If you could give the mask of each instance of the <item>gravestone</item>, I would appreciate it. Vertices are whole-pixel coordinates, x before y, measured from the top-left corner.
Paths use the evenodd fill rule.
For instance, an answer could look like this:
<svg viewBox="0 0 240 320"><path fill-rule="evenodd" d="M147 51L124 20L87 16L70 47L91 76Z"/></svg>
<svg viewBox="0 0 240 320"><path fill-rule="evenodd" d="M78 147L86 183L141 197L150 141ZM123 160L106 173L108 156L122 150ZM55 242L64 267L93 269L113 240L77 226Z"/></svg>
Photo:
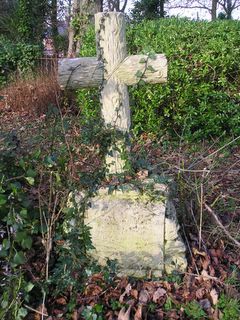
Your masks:
<svg viewBox="0 0 240 320"><path fill-rule="evenodd" d="M184 271L186 267L185 247L179 235L175 209L170 196L170 184L161 184L161 177L155 176L138 183L122 184L109 194L109 187L101 188L96 197L90 199L90 206L85 215L85 223L91 227L91 233L94 249L91 255L103 265L107 259L117 259L120 274L142 277L149 275L160 276L164 270L169 273L174 270ZM95 23L97 43L98 57L71 59L62 59L59 64L59 83L62 88L75 89L83 87L87 88L101 86L102 116L106 125L125 134L129 132L131 123L128 90L127 86L136 84L142 80L146 83L165 83L167 79L167 60L163 54L151 55L127 55L125 27L125 19L123 13L112 12L108 13L99 13L95 15ZM119 139L118 148L112 148L106 158L106 163L109 169L109 174L118 174L124 172L125 162L122 158L120 150L124 148L124 141ZM77 202L82 202L82 197L79 193L76 197Z"/></svg>

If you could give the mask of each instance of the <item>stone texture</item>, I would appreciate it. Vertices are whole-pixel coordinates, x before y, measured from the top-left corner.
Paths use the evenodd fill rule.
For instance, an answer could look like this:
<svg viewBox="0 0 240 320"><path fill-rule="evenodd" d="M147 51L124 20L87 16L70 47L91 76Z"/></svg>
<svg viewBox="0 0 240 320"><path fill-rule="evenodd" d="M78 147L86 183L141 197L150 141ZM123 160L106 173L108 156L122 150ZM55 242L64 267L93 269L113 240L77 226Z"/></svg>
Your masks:
<svg viewBox="0 0 240 320"><path fill-rule="evenodd" d="M176 213L173 204L168 198L168 188L162 184L152 183L152 180L147 180L143 187L145 191L137 188L133 185L123 185L113 192L109 194L109 188L100 189L98 195L90 200L90 208L86 211L85 223L91 227L91 233L93 244L95 248L91 253L94 258L102 265L106 264L107 259L113 260L117 259L120 275L128 275L138 277L146 277L150 274L157 277L162 275L163 270L169 273L175 270L184 271L186 266L185 251L185 247L178 234L178 228L176 220Z"/></svg>

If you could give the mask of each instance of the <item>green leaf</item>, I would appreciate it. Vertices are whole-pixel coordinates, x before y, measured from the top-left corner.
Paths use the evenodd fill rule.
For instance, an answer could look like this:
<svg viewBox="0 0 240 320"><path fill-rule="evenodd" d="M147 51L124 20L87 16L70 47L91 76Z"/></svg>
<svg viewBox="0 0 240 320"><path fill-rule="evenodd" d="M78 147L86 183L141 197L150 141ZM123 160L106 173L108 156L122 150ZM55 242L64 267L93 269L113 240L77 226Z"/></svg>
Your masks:
<svg viewBox="0 0 240 320"><path fill-rule="evenodd" d="M58 183L60 183L61 182L61 178L58 172L55 173L56 181Z"/></svg>
<svg viewBox="0 0 240 320"><path fill-rule="evenodd" d="M148 65L146 69L152 72L153 73L158 71L156 70L150 65L149 66Z"/></svg>
<svg viewBox="0 0 240 320"><path fill-rule="evenodd" d="M19 251L18 253L17 251L13 259L13 263L17 265L20 265L25 263L26 261L24 254L22 251Z"/></svg>
<svg viewBox="0 0 240 320"><path fill-rule="evenodd" d="M27 237L27 233L24 231L19 231L16 233L15 240L15 241L19 242L19 243Z"/></svg>
<svg viewBox="0 0 240 320"><path fill-rule="evenodd" d="M7 300L3 300L1 303L1 307L4 309L6 309L8 306L8 301Z"/></svg>
<svg viewBox="0 0 240 320"><path fill-rule="evenodd" d="M27 172L27 176L30 177L35 178L37 174L36 171L32 170L33 169L28 169Z"/></svg>
<svg viewBox="0 0 240 320"><path fill-rule="evenodd" d="M49 168L53 167L55 164L55 163L52 158L51 156L47 156L45 159L45 162Z"/></svg>
<svg viewBox="0 0 240 320"><path fill-rule="evenodd" d="M157 57L155 53L149 53L148 56L150 59L155 60L156 60Z"/></svg>
<svg viewBox="0 0 240 320"><path fill-rule="evenodd" d="M32 246L32 238L28 236L29 237L27 237L21 241L21 245L23 248L24 249L30 249Z"/></svg>
<svg viewBox="0 0 240 320"><path fill-rule="evenodd" d="M143 58L141 58L139 62L139 63L143 64L147 62L147 59Z"/></svg>
<svg viewBox="0 0 240 320"><path fill-rule="evenodd" d="M24 160L22 159L20 159L19 164L21 168L25 169L25 167L26 165Z"/></svg>
<svg viewBox="0 0 240 320"><path fill-rule="evenodd" d="M3 258L8 257L8 250L2 249L0 251L0 257Z"/></svg>
<svg viewBox="0 0 240 320"><path fill-rule="evenodd" d="M0 206L1 206L7 203L7 199L6 195L2 194L0 194Z"/></svg>
<svg viewBox="0 0 240 320"><path fill-rule="evenodd" d="M29 292L33 289L34 285L34 284L30 282L29 281L25 287L25 291L28 292Z"/></svg>
<svg viewBox="0 0 240 320"><path fill-rule="evenodd" d="M11 244L10 240L6 239L4 239L2 245L2 246L4 250L8 250L10 248Z"/></svg>
<svg viewBox="0 0 240 320"><path fill-rule="evenodd" d="M142 79L137 83L140 85L145 85L147 83Z"/></svg>
<svg viewBox="0 0 240 320"><path fill-rule="evenodd" d="M137 78L141 78L143 76L143 72L139 70L138 70L135 75Z"/></svg>
<svg viewBox="0 0 240 320"><path fill-rule="evenodd" d="M27 218L28 214L27 209L22 209L20 212L20 216L23 218Z"/></svg>
<svg viewBox="0 0 240 320"><path fill-rule="evenodd" d="M27 316L28 312L26 308L21 307L18 311L16 320L21 320Z"/></svg>
<svg viewBox="0 0 240 320"><path fill-rule="evenodd" d="M30 185L34 185L35 180L34 179L33 177L25 177L25 178L28 182Z"/></svg>

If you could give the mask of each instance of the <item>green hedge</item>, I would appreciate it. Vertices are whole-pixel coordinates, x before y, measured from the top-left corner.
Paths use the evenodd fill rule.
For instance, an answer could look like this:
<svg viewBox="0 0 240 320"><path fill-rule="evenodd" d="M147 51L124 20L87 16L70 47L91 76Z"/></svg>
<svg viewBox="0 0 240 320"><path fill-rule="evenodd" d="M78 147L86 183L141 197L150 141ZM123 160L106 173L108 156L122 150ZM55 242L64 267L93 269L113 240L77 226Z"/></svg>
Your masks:
<svg viewBox="0 0 240 320"><path fill-rule="evenodd" d="M240 21L217 21L213 22L199 21L192 21L184 19L160 19L152 21L145 21L139 24L128 26L127 38L129 53L133 54L149 52L165 53L168 59L169 68L168 81L167 85L147 85L130 88L130 92L133 123L133 132L138 135L142 132L149 132L160 135L166 134L182 136L188 140L199 140L224 135L240 135ZM90 30L84 40L82 55L94 55L95 40L93 30Z"/></svg>
<svg viewBox="0 0 240 320"><path fill-rule="evenodd" d="M14 43L10 41L3 37L0 37L0 87L4 85L7 81L12 73L16 71L23 73L28 71L32 69L36 63L36 59L40 57L41 52L39 46L23 43Z"/></svg>

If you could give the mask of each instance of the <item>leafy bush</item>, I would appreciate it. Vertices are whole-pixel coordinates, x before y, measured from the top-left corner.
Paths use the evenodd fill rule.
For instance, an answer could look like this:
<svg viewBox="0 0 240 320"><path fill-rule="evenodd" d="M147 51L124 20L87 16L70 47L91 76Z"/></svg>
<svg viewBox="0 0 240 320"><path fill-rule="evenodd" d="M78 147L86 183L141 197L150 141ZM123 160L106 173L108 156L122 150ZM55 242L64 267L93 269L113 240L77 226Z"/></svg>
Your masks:
<svg viewBox="0 0 240 320"><path fill-rule="evenodd" d="M183 136L188 140L198 140L223 135L240 135L240 98L239 94L240 82L240 63L239 59L240 49L240 21L217 21L213 22L191 21L184 19L161 19L128 26L127 39L130 54L136 54L150 52L165 53L167 57L169 66L168 81L166 85L147 85L130 88L130 92L133 121L132 129L135 134L146 132L162 135L167 133L173 136L179 135ZM91 56L95 53L93 49L95 45L94 34L92 30L84 38L82 55Z"/></svg>
<svg viewBox="0 0 240 320"><path fill-rule="evenodd" d="M0 40L0 86L4 85L7 81L10 74L16 71L20 73L26 72L30 70L34 67L37 58L40 57L40 47L34 45L23 43L14 43L2 37Z"/></svg>
<svg viewBox="0 0 240 320"><path fill-rule="evenodd" d="M84 225L83 220L84 204L79 207L74 200L70 201L70 191L81 188L77 178L80 173L74 171L77 177L73 178L69 163L75 161L68 158L74 157L74 153L69 154L74 148L73 144L71 150L67 149L66 135L71 128L68 119L60 120L58 109L52 106L48 113L45 125L45 135L49 138L44 138L39 135L34 143L42 145L39 150L36 146L22 145L23 141L19 139L19 132L1 133L0 138L0 263L2 271L0 275L0 319L22 319L27 315L27 310L24 305L41 300L49 295L56 295L71 290L71 296L79 289L86 274L89 261L87 254L88 249L92 248L89 227ZM95 183L90 176L91 184ZM44 151L43 144L47 147ZM94 192L89 188L89 193ZM35 262L39 267L35 268Z"/></svg>

